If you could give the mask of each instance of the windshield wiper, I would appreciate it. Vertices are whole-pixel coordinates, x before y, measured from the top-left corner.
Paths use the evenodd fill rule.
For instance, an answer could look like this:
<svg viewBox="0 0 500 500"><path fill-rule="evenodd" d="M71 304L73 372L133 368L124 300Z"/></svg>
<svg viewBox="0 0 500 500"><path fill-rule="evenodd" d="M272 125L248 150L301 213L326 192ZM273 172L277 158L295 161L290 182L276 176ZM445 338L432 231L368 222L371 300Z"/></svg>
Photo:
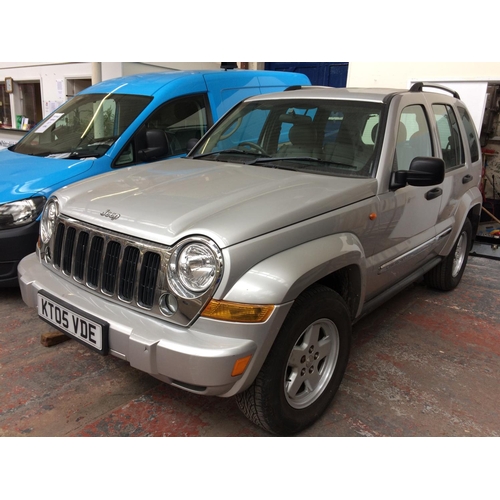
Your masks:
<svg viewBox="0 0 500 500"><path fill-rule="evenodd" d="M70 152L72 151L65 151L63 152L47 152L35 154L33 156L43 157L47 157L59 159L80 159L94 157L98 157L102 155L100 154L88 152L86 153L81 153L76 151Z"/></svg>
<svg viewBox="0 0 500 500"><path fill-rule="evenodd" d="M191 158L195 159L202 158L210 156L218 156L222 154L240 154L245 155L258 156L264 159L271 158L269 155L262 153L243 150L234 148L218 151L206 153L196 155Z"/></svg>
<svg viewBox="0 0 500 500"><path fill-rule="evenodd" d="M285 161L297 161L302 162L306 161L311 162L318 163L326 165L333 165L351 169L357 169L354 166L338 162L331 161L313 157L303 157L273 157L259 158L247 164L252 165L258 165L262 164L271 163L274 161L280 162Z"/></svg>

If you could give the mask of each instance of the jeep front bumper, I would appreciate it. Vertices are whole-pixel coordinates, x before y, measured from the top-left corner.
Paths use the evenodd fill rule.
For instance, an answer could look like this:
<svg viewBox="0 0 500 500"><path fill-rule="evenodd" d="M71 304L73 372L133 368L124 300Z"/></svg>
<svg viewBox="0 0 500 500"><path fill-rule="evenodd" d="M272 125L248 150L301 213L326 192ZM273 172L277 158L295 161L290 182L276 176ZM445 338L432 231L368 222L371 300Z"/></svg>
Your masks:
<svg viewBox="0 0 500 500"><path fill-rule="evenodd" d="M18 268L19 284L24 302L31 307L37 307L38 293L43 291L86 314L100 319L109 324L109 353L129 362L131 366L147 373L167 383L195 393L228 397L247 388L258 373L292 303L276 307L271 316L263 323L246 324L225 322L200 317L189 327L183 327L145 315L81 289L43 266L34 252L22 260ZM244 374L231 376L236 361L247 356L253 356Z"/></svg>

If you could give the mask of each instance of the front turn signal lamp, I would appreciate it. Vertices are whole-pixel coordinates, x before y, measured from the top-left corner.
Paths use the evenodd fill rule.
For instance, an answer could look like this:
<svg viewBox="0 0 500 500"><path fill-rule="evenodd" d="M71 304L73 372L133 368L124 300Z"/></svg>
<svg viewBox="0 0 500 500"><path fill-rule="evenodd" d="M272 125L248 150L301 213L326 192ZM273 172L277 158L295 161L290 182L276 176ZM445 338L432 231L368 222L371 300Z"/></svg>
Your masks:
<svg viewBox="0 0 500 500"><path fill-rule="evenodd" d="M238 303L233 302L221 301L214 299L210 301L201 314L202 317L231 322L254 323L258 323L265 322L274 310L275 305L262 305Z"/></svg>

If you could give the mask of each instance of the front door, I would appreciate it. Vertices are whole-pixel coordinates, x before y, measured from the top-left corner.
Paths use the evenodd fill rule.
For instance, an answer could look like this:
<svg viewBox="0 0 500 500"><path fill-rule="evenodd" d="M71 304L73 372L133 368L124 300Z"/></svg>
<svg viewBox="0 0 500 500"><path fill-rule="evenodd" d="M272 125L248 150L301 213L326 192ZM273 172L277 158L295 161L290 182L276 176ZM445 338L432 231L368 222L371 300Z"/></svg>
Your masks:
<svg viewBox="0 0 500 500"><path fill-rule="evenodd" d="M369 264L367 286L367 300L373 297L410 274L413 270L424 264L436 255L437 248L436 229L442 201L442 186L407 186L392 191L388 185L379 195L379 205L374 231L376 238L374 254L368 258ZM405 106L403 101L398 114L399 120L394 126L398 129L391 132L398 135L392 162L392 171L408 169L413 158L434 156L428 115L423 104L410 104ZM387 178L382 182L388 182Z"/></svg>

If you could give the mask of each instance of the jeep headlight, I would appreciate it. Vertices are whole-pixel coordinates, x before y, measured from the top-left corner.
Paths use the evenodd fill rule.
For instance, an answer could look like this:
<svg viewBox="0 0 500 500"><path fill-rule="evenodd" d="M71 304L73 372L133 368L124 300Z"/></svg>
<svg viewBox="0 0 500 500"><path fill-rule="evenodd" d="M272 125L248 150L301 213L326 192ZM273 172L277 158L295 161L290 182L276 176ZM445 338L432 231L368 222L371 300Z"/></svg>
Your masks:
<svg viewBox="0 0 500 500"><path fill-rule="evenodd" d="M7 203L0 205L0 229L10 229L28 224L36 220L40 214L46 201L45 197L41 196Z"/></svg>
<svg viewBox="0 0 500 500"><path fill-rule="evenodd" d="M170 287L178 295L185 298L195 298L201 295L211 288L218 279L222 268L222 255L220 250L215 243L207 238L199 237L194 237L183 241L176 246L170 257L167 274Z"/></svg>
<svg viewBox="0 0 500 500"><path fill-rule="evenodd" d="M59 206L58 202L56 198L50 198L44 208L41 221L40 230L40 236L44 244L47 244L50 240L53 234L55 227L55 221L59 214Z"/></svg>

